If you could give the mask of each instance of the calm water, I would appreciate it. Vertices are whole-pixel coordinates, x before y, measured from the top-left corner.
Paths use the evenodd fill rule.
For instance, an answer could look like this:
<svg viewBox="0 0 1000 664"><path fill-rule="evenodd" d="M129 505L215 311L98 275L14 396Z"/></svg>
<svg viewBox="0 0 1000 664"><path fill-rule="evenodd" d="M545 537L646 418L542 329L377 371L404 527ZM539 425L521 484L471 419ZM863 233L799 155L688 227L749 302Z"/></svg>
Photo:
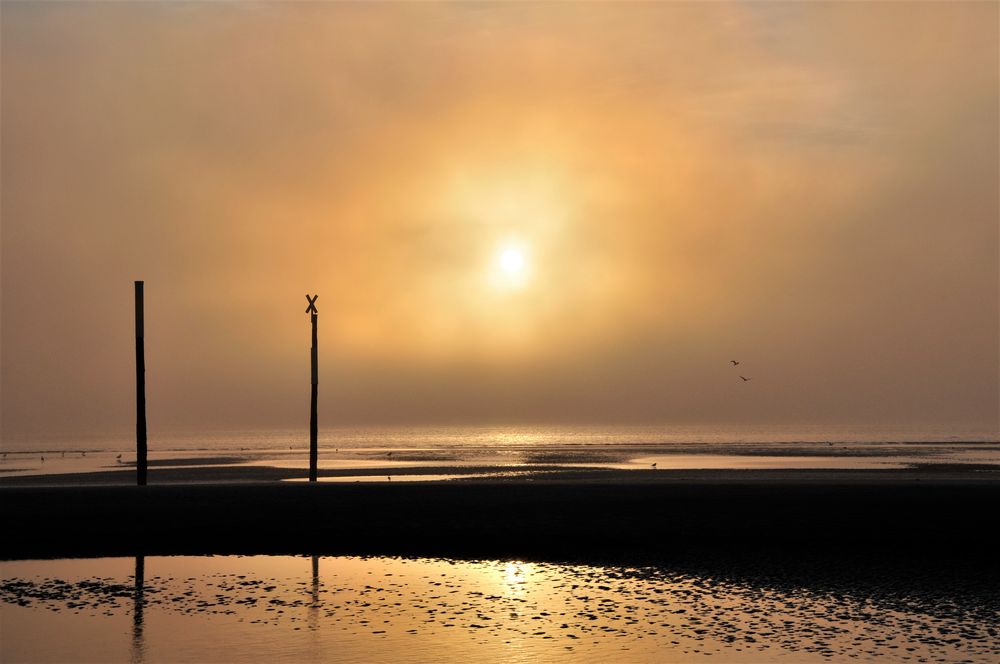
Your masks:
<svg viewBox="0 0 1000 664"><path fill-rule="evenodd" d="M371 661L397 662L468 661L526 662L569 661L666 662L712 659L729 662L886 660L916 662L1000 662L1000 598L982 590L973 598L957 589L953 596L894 590L893 584L807 588L793 585L771 586L649 568L627 568L496 561L472 562L422 559L326 557L163 557L3 562L0 588L3 661Z"/></svg>
<svg viewBox="0 0 1000 664"><path fill-rule="evenodd" d="M1000 429L995 422L978 426L871 425L859 426L827 425L741 425L727 424L636 426L495 426L321 428L319 442L322 449L435 449L517 447L536 448L567 446L695 446L699 447L774 444L872 443L877 444L939 442L1000 442ZM181 431L159 432L153 425L149 434L150 451L264 451L306 447L308 443L308 429L221 431ZM29 437L6 436L2 442L3 451L10 453L105 451L127 452L134 449L134 431L126 429L119 432L99 435L76 435Z"/></svg>
<svg viewBox="0 0 1000 664"><path fill-rule="evenodd" d="M424 478L463 477L462 467L477 467L476 472L516 473L533 467L643 469L656 464L656 468L842 468L849 469L896 468L919 463L1000 465L1000 434L988 428L776 426L754 427L713 425L660 427L488 427L324 429L320 437L320 468L340 470L381 468L391 470L395 481ZM150 436L150 459L154 466L251 465L302 469L307 467L307 442L303 431L187 432L156 434ZM131 433L114 436L3 440L0 476L89 472L128 468L135 457ZM387 477L381 471L374 474L345 475L336 482Z"/></svg>

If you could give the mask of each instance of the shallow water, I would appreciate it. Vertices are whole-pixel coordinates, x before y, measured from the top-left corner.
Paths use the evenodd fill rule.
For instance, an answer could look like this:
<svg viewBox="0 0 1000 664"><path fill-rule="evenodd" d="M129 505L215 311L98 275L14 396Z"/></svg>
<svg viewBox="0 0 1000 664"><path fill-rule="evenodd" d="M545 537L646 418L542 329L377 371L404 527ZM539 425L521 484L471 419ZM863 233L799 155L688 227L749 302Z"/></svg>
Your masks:
<svg viewBox="0 0 1000 664"><path fill-rule="evenodd" d="M1000 472L1000 445L988 443L965 444L903 445L842 445L834 451L827 446L747 445L736 451L717 449L695 453L655 447L534 447L529 450L468 448L457 450L413 449L399 450L373 449L322 451L317 466L322 471L338 471L336 476L320 478L328 482L390 481L432 481L525 476L529 473L554 473L590 469L601 470L775 470L779 469L886 470L922 466L978 466L980 471ZM160 468L263 467L298 470L304 478L308 469L307 451L255 451L223 450L219 452L176 451L149 454L151 473ZM37 476L116 471L134 472L134 455L127 459L110 452L48 456L43 462L37 453L10 453L0 464L0 481L5 477ZM246 480L254 480L254 474L247 472Z"/></svg>
<svg viewBox="0 0 1000 664"><path fill-rule="evenodd" d="M1000 468L1000 432L990 428L773 426L765 427L713 425L709 426L512 427L326 428L319 433L319 469L340 471L357 470L349 479L332 479L327 481L393 481L459 479L470 473L494 475L532 470L578 470L582 468L629 470L664 469L895 469L922 464L975 464ZM301 431L255 431L150 433L149 458L153 473L159 467L260 466L304 470L308 468L307 436ZM101 437L85 436L3 440L0 456L0 478L123 470L134 468L135 456L131 433Z"/></svg>
<svg viewBox="0 0 1000 664"><path fill-rule="evenodd" d="M891 584L808 588L792 584L772 585L651 568L629 568L520 562L348 557L220 556L216 557L164 557L4 562L0 568L0 616L4 625L0 660L7 661L383 661L426 662L446 660L516 662L574 661L669 662L709 658L729 662L887 660L914 662L1000 661L998 597L985 592L976 598L902 591Z"/></svg>
<svg viewBox="0 0 1000 664"><path fill-rule="evenodd" d="M1000 442L1000 428L993 422L975 426L907 425L744 425L740 424L634 425L596 426L592 425L508 426L338 427L331 423L320 423L319 442L321 450L362 450L482 448L525 448L563 446L577 447L596 446L697 446L703 449L716 446L778 444L870 443L875 444ZM151 452L217 452L221 450L262 451L300 450L308 447L308 428L286 429L160 431L154 427L148 432ZM134 431L129 427L118 432L36 436L6 434L1 445L5 453L48 454L49 460L57 454L78 455L82 452L128 452L134 449Z"/></svg>
<svg viewBox="0 0 1000 664"><path fill-rule="evenodd" d="M405 474L387 475L349 475L330 477L320 477L316 481L324 483L381 482L390 482L394 481L401 482L458 480L485 477L498 477L498 474L429 474L409 475ZM294 482L307 482L309 478L296 478L285 481Z"/></svg>

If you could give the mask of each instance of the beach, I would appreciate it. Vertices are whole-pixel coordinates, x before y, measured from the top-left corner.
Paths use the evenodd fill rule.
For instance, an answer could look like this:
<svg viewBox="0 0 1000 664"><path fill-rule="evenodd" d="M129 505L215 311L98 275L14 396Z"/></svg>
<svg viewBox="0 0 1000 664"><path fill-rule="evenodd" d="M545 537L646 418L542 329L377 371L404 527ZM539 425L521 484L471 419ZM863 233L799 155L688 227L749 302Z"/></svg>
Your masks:
<svg viewBox="0 0 1000 664"><path fill-rule="evenodd" d="M5 558L133 554L315 552L361 554L576 558L662 558L702 551L759 549L817 553L848 551L946 554L952 558L980 559L996 527L1000 490L996 472L977 467L924 470L830 470L540 471L517 477L395 483L387 476L378 482L314 483L273 481L302 474L295 470L267 468L156 468L145 488L125 485L134 474L127 471L93 475L90 487L74 475L6 479L1 489ZM457 474L460 469L444 466L423 469L432 474Z"/></svg>
<svg viewBox="0 0 1000 664"><path fill-rule="evenodd" d="M236 445L214 438L176 439L174 449L156 449L149 461L149 486L137 487L134 459L126 449L14 450L0 464L4 557L244 553L324 553L606 559L663 559L707 552L763 550L816 554L895 551L910 559L915 550L957 558L976 558L996 527L1000 504L1000 443L988 440L924 441L917 430L880 441L871 431L853 439L850 432L771 431L737 437L728 431L710 443L650 429L485 430L468 429L338 432L339 437L321 448L316 483L309 483L305 451L281 445L287 434L247 436Z"/></svg>
<svg viewBox="0 0 1000 664"><path fill-rule="evenodd" d="M709 654L735 662L821 662L833 659L992 662L1000 653L1000 573L992 543L1000 510L1000 470L996 443L812 444L581 446L568 445L346 448L321 454L317 482L310 482L299 450L223 450L157 452L150 461L148 486L135 486L136 470L123 452L93 450L49 456L43 463L37 451L9 455L0 478L0 527L5 536L0 555L0 604L5 628L34 634L51 628L82 636L44 642L12 638L4 646L5 661L248 660L262 656L318 662L330 651L345 661L435 661L445 647L453 658L506 657L514 650L536 661L553 661L567 655L589 660L654 661L669 653L684 661Z"/></svg>
<svg viewBox="0 0 1000 664"><path fill-rule="evenodd" d="M0 527L5 536L0 555L0 610L6 633L33 634L56 628L67 637L55 640L7 638L2 653L4 661L117 661L289 659L318 662L332 652L344 661L436 662L444 649L455 659L520 655L539 662L562 659L641 661L714 655L733 662L823 662L835 659L993 662L1000 653L1000 573L992 543L1000 510L1000 475L995 443L835 446L824 442L804 445L582 447L349 449L322 455L317 483L310 482L299 452L179 451L154 455L147 486L135 486L135 468L115 451L60 454L23 471L35 452L10 455L0 482Z"/></svg>

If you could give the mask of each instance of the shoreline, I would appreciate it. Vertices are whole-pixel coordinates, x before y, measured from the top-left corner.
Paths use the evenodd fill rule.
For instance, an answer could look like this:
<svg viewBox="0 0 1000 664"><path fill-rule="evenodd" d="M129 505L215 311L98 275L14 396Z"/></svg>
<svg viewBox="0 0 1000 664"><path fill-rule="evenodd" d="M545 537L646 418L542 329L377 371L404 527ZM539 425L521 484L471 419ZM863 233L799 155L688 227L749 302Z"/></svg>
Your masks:
<svg viewBox="0 0 1000 664"><path fill-rule="evenodd" d="M762 482L794 480L805 481L817 480L850 483L964 482L977 483L1000 482L1000 465L993 463L955 463L944 460L909 460L868 465L838 466L811 465L775 467L689 466L650 468L648 464L607 465L583 462L566 464L558 460L517 463L456 463L447 459L416 461L398 459L388 463L383 460L371 460L365 464L318 468L319 481L356 478L360 481L386 481L386 477L442 476L440 481L485 481L508 482L516 479L540 481L586 481L620 483L653 483L687 481ZM230 463L231 459L218 457L209 459L185 458L151 461L148 468L149 485L204 484L241 484L267 482L300 481L308 478L308 467L263 463ZM135 486L136 474L134 462L75 472L5 474L0 468L0 488L31 487Z"/></svg>

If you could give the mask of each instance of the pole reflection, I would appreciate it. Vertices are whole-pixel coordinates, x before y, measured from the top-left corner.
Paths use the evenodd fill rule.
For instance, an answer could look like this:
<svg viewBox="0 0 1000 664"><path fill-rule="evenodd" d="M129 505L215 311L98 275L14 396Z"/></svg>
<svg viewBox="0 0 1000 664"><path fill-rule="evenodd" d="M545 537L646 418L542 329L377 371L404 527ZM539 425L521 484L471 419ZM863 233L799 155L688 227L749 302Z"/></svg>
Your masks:
<svg viewBox="0 0 1000 664"><path fill-rule="evenodd" d="M311 592L311 602L308 609L308 626L310 631L314 632L318 629L319 613L319 557L313 554L311 557L312 575Z"/></svg>
<svg viewBox="0 0 1000 664"><path fill-rule="evenodd" d="M144 652L145 648L143 630L144 588L144 556L135 556L135 562L133 604L133 618L131 652L131 663L140 664L144 661Z"/></svg>

